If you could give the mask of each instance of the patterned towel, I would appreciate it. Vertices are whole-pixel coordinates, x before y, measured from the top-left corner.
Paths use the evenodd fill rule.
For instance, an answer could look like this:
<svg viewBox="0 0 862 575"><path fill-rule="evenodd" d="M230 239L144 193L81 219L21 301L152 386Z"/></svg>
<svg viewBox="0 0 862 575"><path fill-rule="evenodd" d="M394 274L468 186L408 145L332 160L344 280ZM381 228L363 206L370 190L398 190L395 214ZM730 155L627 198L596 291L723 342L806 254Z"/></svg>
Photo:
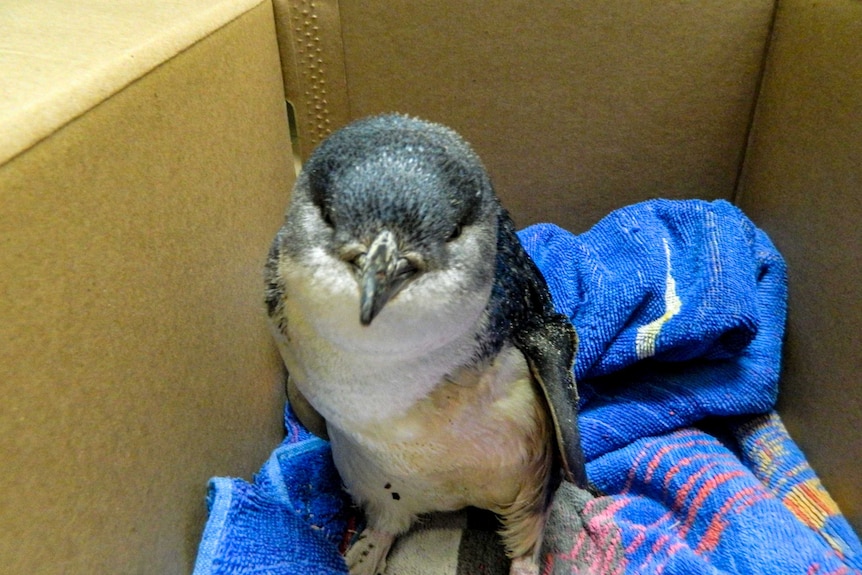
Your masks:
<svg viewBox="0 0 862 575"><path fill-rule="evenodd" d="M581 338L575 370L582 396L580 424L590 480L604 496L593 498L563 486L555 499L544 548L544 573L789 574L862 573L862 546L772 411L776 399L785 313L786 275L784 263L766 235L729 203L655 200L619 210L579 237L547 224L520 231L522 242L548 280L557 309L570 317ZM255 573L288 574L346 573L338 552L353 529L354 516L340 488L327 445L301 428L287 408L287 437L252 483L216 477L210 484L210 516L200 547L194 575ZM400 575L505 573L506 564L493 537L494 520L472 511L434 519L397 543L389 571Z"/></svg>

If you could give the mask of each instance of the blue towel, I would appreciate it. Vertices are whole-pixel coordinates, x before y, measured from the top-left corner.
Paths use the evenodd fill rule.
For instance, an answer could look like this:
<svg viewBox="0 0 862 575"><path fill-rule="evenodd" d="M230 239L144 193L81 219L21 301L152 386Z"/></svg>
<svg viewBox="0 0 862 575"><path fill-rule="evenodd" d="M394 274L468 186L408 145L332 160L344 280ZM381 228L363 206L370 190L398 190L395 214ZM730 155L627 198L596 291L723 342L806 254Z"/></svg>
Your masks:
<svg viewBox="0 0 862 575"><path fill-rule="evenodd" d="M614 212L586 233L576 237L550 224L537 225L520 232L521 241L547 279L557 310L570 318L580 338L575 372L582 398L580 426L587 461L644 437L683 427L709 416L763 413L775 405L785 316L786 276L783 260L766 235L732 205L723 201L711 203L696 201L679 202L655 200Z"/></svg>
<svg viewBox="0 0 862 575"><path fill-rule="evenodd" d="M786 574L862 573L862 546L773 411L777 394L786 300L785 264L767 236L728 202L654 200L618 210L578 237L551 225L532 226L518 235L548 281L557 310L570 318L581 338L575 371L582 397L580 424L590 480L605 496L589 499L564 484L553 505L544 552L544 573ZM326 444L300 427L288 406L286 413L287 437L252 482L217 477L210 482L209 517L193 575L347 573L338 551L343 549L351 515Z"/></svg>
<svg viewBox="0 0 862 575"><path fill-rule="evenodd" d="M194 575L224 574L272 574L323 575L347 572L339 551L339 545L347 528L346 513L348 503L330 455L328 443L302 428L288 407L286 411L287 436L281 445L273 452L252 484L233 478L213 478L210 482L207 502L209 516L199 548Z"/></svg>

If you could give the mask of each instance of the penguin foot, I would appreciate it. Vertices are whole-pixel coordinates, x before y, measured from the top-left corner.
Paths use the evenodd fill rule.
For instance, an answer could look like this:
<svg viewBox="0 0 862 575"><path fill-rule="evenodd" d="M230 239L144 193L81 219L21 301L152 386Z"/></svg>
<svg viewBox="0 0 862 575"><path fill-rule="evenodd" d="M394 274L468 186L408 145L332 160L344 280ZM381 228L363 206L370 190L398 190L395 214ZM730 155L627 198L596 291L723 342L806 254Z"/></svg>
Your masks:
<svg viewBox="0 0 862 575"><path fill-rule="evenodd" d="M510 575L539 575L539 566L535 560L531 557L519 557L512 559L509 574Z"/></svg>
<svg viewBox="0 0 862 575"><path fill-rule="evenodd" d="M395 538L393 534L368 528L366 528L346 552L345 559L351 575L384 575L387 555Z"/></svg>

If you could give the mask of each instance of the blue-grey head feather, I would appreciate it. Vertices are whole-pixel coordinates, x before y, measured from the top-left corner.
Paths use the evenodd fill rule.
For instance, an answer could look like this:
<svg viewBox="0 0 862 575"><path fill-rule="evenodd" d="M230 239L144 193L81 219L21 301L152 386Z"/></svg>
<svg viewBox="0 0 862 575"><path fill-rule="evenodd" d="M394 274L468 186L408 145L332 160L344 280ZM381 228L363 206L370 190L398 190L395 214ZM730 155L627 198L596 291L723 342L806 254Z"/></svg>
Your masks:
<svg viewBox="0 0 862 575"><path fill-rule="evenodd" d="M494 213L498 207L487 173L473 150L454 132L442 126L399 115L385 115L358 121L333 134L318 147L305 166L311 199L320 209L324 218L343 234L368 239L384 228L395 231L402 240L421 249L443 241L457 234L460 229Z"/></svg>

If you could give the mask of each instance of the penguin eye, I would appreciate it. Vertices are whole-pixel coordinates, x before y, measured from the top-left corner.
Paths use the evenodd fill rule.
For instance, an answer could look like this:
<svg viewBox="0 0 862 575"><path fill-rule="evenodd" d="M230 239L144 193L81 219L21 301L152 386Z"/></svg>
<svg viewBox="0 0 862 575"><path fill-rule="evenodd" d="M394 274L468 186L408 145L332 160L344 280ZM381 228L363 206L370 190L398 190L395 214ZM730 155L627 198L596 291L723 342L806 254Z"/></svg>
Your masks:
<svg viewBox="0 0 862 575"><path fill-rule="evenodd" d="M453 241L459 237L461 235L462 231L462 226L459 224L458 226L457 224L448 237L446 241L449 242Z"/></svg>
<svg viewBox="0 0 862 575"><path fill-rule="evenodd" d="M350 265L354 272L357 272L362 269L365 264L367 254L365 248L358 244L348 244L341 249L338 255L345 262Z"/></svg>
<svg viewBox="0 0 862 575"><path fill-rule="evenodd" d="M357 272L363 268L365 264L366 258L366 253L361 253L356 256L350 260L349 264L350 263L354 269Z"/></svg>
<svg viewBox="0 0 862 575"><path fill-rule="evenodd" d="M403 258L398 261L394 275L396 279L403 280L409 279L416 275L419 271L418 265L406 258Z"/></svg>

